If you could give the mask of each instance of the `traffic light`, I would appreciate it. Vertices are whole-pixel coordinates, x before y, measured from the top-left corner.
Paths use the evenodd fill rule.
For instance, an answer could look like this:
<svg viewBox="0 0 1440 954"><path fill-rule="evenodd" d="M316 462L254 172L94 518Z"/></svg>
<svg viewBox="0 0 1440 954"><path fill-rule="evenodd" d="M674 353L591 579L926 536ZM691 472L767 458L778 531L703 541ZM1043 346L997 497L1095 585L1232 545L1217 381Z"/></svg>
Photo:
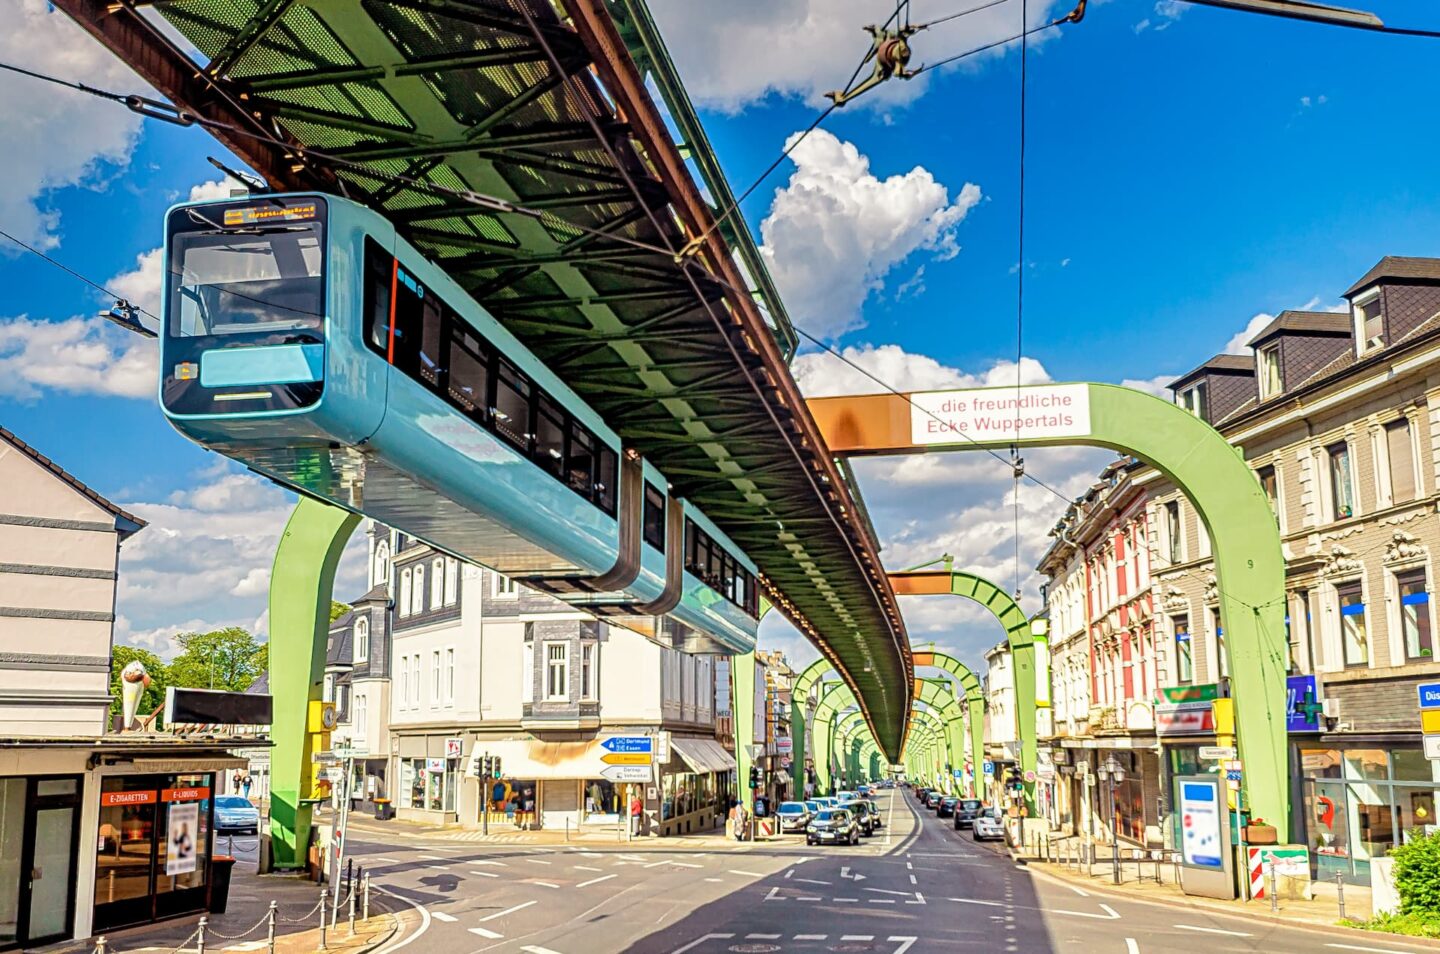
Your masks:
<svg viewBox="0 0 1440 954"><path fill-rule="evenodd" d="M485 778L489 776L490 768L490 756L486 755L482 755L475 758L472 773L476 778Z"/></svg>
<svg viewBox="0 0 1440 954"><path fill-rule="evenodd" d="M753 790L760 787L761 777L761 771L758 765L751 764L749 772L749 788Z"/></svg>
<svg viewBox="0 0 1440 954"><path fill-rule="evenodd" d="M502 768L501 757L497 755L490 758L490 772L493 779L498 780L502 778Z"/></svg>

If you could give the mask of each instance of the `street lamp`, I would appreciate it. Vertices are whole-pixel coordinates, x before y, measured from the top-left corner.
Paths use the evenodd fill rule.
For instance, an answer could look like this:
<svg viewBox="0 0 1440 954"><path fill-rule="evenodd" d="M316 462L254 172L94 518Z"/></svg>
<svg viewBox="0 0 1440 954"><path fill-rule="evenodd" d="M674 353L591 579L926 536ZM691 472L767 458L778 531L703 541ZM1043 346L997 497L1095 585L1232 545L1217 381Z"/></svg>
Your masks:
<svg viewBox="0 0 1440 954"><path fill-rule="evenodd" d="M1118 885L1121 881L1119 858L1118 832L1116 824L1115 795L1115 786L1125 781L1125 770L1113 754L1107 756L1104 762L1097 767L1096 774L1098 778L1106 783L1108 797L1112 847L1112 872L1113 882Z"/></svg>

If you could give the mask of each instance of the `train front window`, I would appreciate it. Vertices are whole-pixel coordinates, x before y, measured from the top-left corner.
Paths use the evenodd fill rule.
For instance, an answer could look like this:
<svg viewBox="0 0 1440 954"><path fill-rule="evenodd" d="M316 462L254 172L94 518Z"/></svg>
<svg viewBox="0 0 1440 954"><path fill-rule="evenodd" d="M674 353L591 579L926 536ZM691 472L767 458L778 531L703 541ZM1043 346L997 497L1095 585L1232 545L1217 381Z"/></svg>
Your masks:
<svg viewBox="0 0 1440 954"><path fill-rule="evenodd" d="M298 339L320 341L324 314L324 254L320 223L278 226L247 232L190 231L177 233L172 242L168 280L171 313L169 325L171 337L215 336L296 332Z"/></svg>

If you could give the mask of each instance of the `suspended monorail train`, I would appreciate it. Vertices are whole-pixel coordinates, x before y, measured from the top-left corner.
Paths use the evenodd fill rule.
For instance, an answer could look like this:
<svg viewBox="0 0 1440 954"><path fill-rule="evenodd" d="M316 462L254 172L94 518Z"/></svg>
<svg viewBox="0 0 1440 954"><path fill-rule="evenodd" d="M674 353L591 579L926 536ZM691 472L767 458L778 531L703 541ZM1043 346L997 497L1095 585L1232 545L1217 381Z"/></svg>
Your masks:
<svg viewBox="0 0 1440 954"><path fill-rule="evenodd" d="M678 649L733 653L753 650L759 613L756 567L696 506L672 496L662 471L628 447L582 399L449 277L398 235L386 218L348 199L326 195L281 194L182 204L167 212L160 397L165 414L183 435L287 486L369 517Z"/></svg>

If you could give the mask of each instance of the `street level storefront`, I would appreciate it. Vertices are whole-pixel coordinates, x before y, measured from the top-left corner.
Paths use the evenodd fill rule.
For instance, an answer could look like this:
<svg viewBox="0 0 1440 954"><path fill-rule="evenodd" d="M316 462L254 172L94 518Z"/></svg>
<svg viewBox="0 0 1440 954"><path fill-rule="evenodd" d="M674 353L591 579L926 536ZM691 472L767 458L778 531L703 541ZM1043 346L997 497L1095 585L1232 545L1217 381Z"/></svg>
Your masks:
<svg viewBox="0 0 1440 954"><path fill-rule="evenodd" d="M660 766L661 773L659 824L657 834L664 836L710 830L723 824L728 812L728 800L734 792L736 761L715 739L675 737L670 742L670 760Z"/></svg>

